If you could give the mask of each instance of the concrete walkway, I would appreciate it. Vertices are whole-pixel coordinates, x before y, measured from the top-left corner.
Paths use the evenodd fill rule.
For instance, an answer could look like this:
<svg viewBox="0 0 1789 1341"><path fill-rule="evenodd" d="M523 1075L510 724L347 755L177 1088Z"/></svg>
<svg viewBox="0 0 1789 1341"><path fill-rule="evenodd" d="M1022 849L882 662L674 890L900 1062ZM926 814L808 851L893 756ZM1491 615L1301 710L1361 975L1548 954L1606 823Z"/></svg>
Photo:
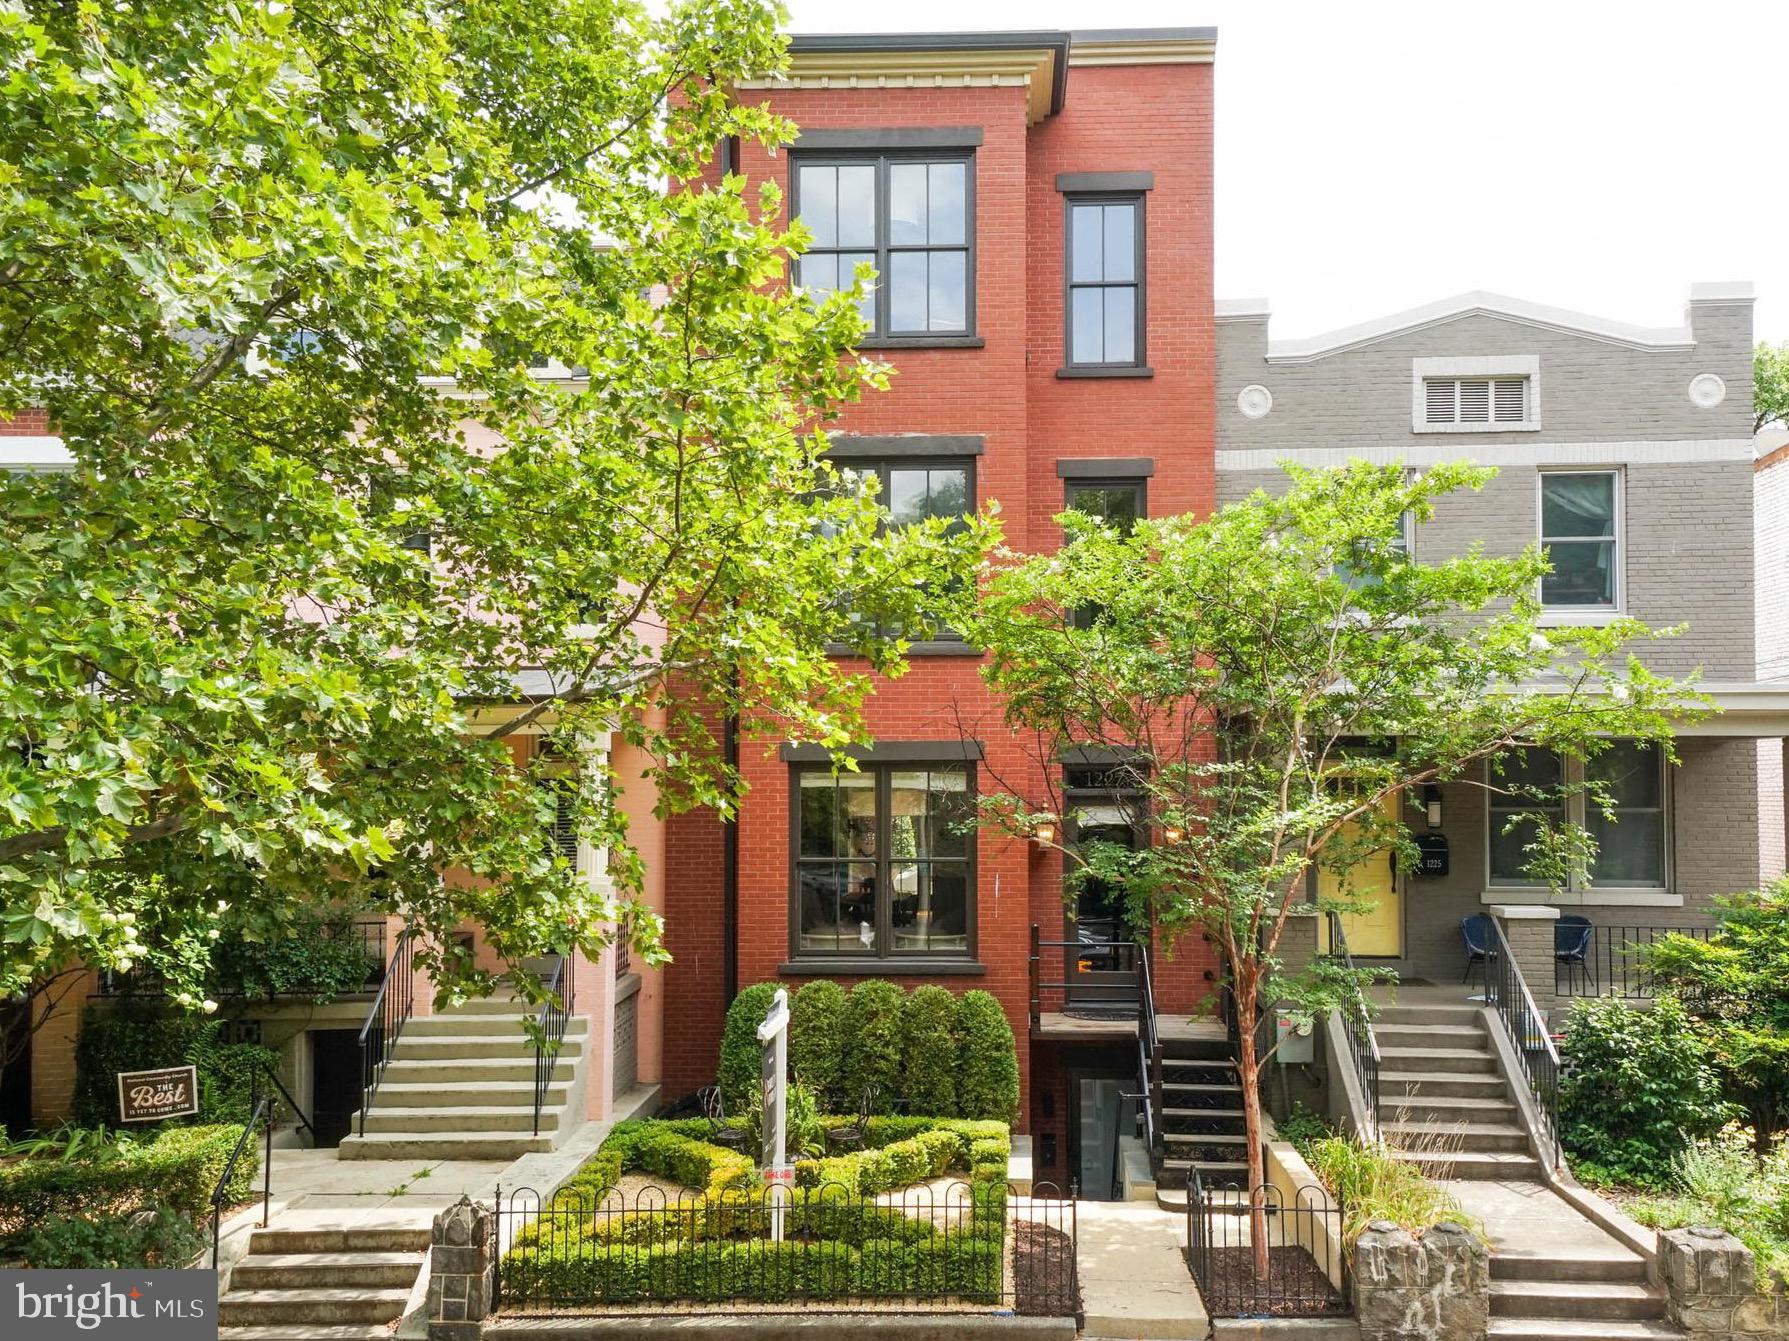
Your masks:
<svg viewBox="0 0 1789 1341"><path fill-rule="evenodd" d="M1483 1222L1497 1257L1629 1266L1640 1260L1639 1256L1586 1217L1543 1182L1493 1180L1448 1180L1441 1184L1465 1209Z"/></svg>
<svg viewBox="0 0 1789 1341"><path fill-rule="evenodd" d="M1184 1257L1185 1218L1144 1202L1082 1201L1077 1203L1077 1265L1085 1315L1084 1337L1143 1341L1206 1338L1211 1324Z"/></svg>

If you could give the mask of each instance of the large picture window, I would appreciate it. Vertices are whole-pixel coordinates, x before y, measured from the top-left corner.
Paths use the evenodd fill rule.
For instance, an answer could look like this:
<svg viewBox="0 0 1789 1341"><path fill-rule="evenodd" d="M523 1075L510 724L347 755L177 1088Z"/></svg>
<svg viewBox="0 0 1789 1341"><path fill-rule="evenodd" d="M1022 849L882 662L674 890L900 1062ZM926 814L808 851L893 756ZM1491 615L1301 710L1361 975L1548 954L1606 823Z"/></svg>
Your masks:
<svg viewBox="0 0 1789 1341"><path fill-rule="evenodd" d="M966 336L973 333L973 160L969 154L930 151L858 156L801 156L794 167L794 211L813 236L810 248L797 262L796 283L820 294L851 286L859 263L872 265L877 278L861 309L874 337Z"/></svg>
<svg viewBox="0 0 1789 1341"><path fill-rule="evenodd" d="M792 933L797 956L904 957L965 957L971 953L974 912L973 839L965 827L973 812L973 772L967 763L864 764L859 772L834 772L829 764L793 768L794 851Z"/></svg>
<svg viewBox="0 0 1789 1341"><path fill-rule="evenodd" d="M1509 823L1525 815L1553 824L1569 821L1583 826L1597 842L1597 852L1588 869L1573 875L1569 889L1664 890L1668 884L1667 857L1668 833L1665 759L1659 745L1618 740L1588 762L1537 749L1522 750L1505 760L1501 774L1489 777L1489 881L1492 886L1535 888L1542 884L1524 869L1529 859L1525 849L1536 835L1535 823ZM1578 785L1594 783L1610 803L1610 815ZM1562 786L1572 794L1559 796Z"/></svg>

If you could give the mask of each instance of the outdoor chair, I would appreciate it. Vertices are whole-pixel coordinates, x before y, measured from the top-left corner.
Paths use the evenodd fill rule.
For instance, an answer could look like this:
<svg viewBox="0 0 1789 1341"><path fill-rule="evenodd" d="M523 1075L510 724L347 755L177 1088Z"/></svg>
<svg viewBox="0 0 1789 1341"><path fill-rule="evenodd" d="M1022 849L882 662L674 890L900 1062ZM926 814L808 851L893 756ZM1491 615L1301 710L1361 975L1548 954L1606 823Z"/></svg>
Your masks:
<svg viewBox="0 0 1789 1341"><path fill-rule="evenodd" d="M1494 930L1491 917L1486 914L1475 914L1460 919L1460 930L1466 953L1466 963L1461 982L1470 983L1476 967L1481 986L1487 986L1485 979L1485 967L1491 952Z"/></svg>
<svg viewBox="0 0 1789 1341"><path fill-rule="evenodd" d="M1590 920L1581 916L1562 916L1554 923L1554 946L1556 966L1556 991L1559 990L1559 978L1562 974L1568 989L1575 980L1595 987L1590 957L1594 928Z"/></svg>
<svg viewBox="0 0 1789 1341"><path fill-rule="evenodd" d="M864 1089L861 1093L856 1117L853 1122L829 1128L826 1132L826 1143L841 1150L851 1149L862 1150L867 1138L867 1123L874 1110L877 1094L876 1088L872 1086Z"/></svg>
<svg viewBox="0 0 1789 1341"><path fill-rule="evenodd" d="M704 1117L708 1120L711 1128L710 1142L731 1150L743 1150L747 1143L749 1134L745 1128L732 1122L726 1115L721 1091L718 1086L707 1086L698 1093Z"/></svg>

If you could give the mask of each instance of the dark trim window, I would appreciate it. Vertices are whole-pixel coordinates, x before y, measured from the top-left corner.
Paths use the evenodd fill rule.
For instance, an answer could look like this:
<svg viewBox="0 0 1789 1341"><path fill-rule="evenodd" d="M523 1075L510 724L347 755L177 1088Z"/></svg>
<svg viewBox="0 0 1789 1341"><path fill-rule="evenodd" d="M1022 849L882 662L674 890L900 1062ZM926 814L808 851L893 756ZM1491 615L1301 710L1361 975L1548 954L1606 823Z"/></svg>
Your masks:
<svg viewBox="0 0 1789 1341"><path fill-rule="evenodd" d="M1542 470L1539 475L1540 540L1553 569L1541 579L1540 592L1542 606L1570 611L1615 611L1621 606L1621 476L1617 471Z"/></svg>
<svg viewBox="0 0 1789 1341"><path fill-rule="evenodd" d="M1069 368L1138 368L1145 362L1145 243L1144 196L1143 192L1065 196L1066 363Z"/></svg>
<svg viewBox="0 0 1789 1341"><path fill-rule="evenodd" d="M1088 478L1065 479L1065 508L1102 519L1121 533L1128 534L1138 521L1147 517L1146 481L1140 478Z"/></svg>
<svg viewBox="0 0 1789 1341"><path fill-rule="evenodd" d="M851 457L833 461L841 472L861 476L874 475L879 481L878 502L887 515L885 525L897 528L933 518L966 518L975 508L975 469L973 456L958 455L934 458L894 457L882 459ZM946 627L908 633L919 642L961 642L960 636Z"/></svg>
<svg viewBox="0 0 1789 1341"><path fill-rule="evenodd" d="M974 808L974 768L961 762L864 763L858 772L836 772L827 764L791 767L791 946L796 957L970 957L974 952L975 870L973 833L966 828Z"/></svg>
<svg viewBox="0 0 1789 1341"><path fill-rule="evenodd" d="M1505 760L1502 775L1490 775L1489 831L1489 880L1492 887L1536 887L1538 883L1527 870L1526 846L1534 840L1536 822L1569 822L1586 827L1598 847L1588 869L1572 873L1567 890L1666 890L1669 885L1668 775L1663 750L1656 744L1624 739L1614 741L1588 762L1533 748L1515 751ZM1611 814L1581 788L1586 784L1595 786L1611 808ZM1509 823L1520 816L1532 816L1532 822Z"/></svg>
<svg viewBox="0 0 1789 1341"><path fill-rule="evenodd" d="M868 263L877 277L861 308L872 338L920 338L974 334L974 161L972 151L911 150L869 154L797 154L793 166L792 210L812 233L812 246L797 260L796 283L818 293L850 287L858 265Z"/></svg>

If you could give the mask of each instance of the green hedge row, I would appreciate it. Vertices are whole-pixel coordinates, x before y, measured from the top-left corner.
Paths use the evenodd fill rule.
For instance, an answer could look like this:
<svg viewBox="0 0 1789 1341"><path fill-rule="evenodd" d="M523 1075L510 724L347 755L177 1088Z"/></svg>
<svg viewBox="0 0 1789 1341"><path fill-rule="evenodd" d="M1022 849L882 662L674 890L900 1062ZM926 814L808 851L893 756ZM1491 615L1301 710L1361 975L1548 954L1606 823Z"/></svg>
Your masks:
<svg viewBox="0 0 1789 1341"><path fill-rule="evenodd" d="M83 1217L124 1216L149 1204L159 1204L196 1222L210 1214L210 1197L243 1130L240 1125L165 1127L154 1141L101 1162L24 1159L0 1165L0 1243L16 1238L34 1224L79 1208ZM259 1177L260 1145L252 1142L237 1165L227 1192L230 1205L251 1199Z"/></svg>
<svg viewBox="0 0 1789 1341"><path fill-rule="evenodd" d="M502 1266L505 1297L572 1304L736 1300L762 1302L868 1295L893 1297L956 1296L984 1303L1000 1296L1004 1246L1000 1238L950 1235L915 1240L869 1239L859 1248L843 1242L679 1241L644 1247L621 1244L560 1243L546 1249L512 1252Z"/></svg>
<svg viewBox="0 0 1789 1341"><path fill-rule="evenodd" d="M789 1049L792 1073L818 1096L824 1111L854 1113L865 1089L875 1089L879 1111L891 1114L897 1107L938 1116L1011 1121L1017 1116L1019 1073L1014 1033L996 997L976 989L957 997L937 985L923 985L909 994L896 984L879 978L860 981L848 994L835 982L819 979L808 982L792 995ZM743 989L728 1009L717 1077L729 1112L743 1112L752 1102L759 1084L759 1047L755 1031L769 1008L776 985L763 982Z"/></svg>
<svg viewBox="0 0 1789 1341"><path fill-rule="evenodd" d="M617 1183L623 1171L639 1171L654 1174L713 1196L728 1190L749 1188L757 1183L756 1168L751 1156L699 1139L711 1130L704 1119L679 1121L629 1120L616 1125L597 1152L564 1186L596 1202Z"/></svg>

